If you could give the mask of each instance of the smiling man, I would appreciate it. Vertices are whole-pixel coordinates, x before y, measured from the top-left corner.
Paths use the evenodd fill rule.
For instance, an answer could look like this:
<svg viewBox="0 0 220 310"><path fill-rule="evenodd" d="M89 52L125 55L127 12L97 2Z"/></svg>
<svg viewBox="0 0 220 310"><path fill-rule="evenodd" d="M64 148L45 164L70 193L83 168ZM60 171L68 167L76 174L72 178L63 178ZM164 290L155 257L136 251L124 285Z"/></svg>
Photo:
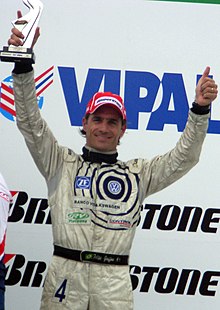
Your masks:
<svg viewBox="0 0 220 310"><path fill-rule="evenodd" d="M217 86L213 79L209 78L210 67L206 68L196 88L195 102L190 110L186 127L175 147L164 155L156 156L150 160L139 158L124 162L118 159L117 146L126 129L126 113L123 101L119 95L106 92L97 92L88 103L83 120L83 128L82 132L86 138L86 143L82 150L82 154L77 154L72 150L59 144L38 110L33 67L29 65L16 63L13 73L14 92L18 126L25 139L27 145L36 164L46 181L48 189L48 202L51 210L54 250L53 255L46 278L41 303L41 310L55 309L88 310L133 310L133 298L131 281L129 273L129 257L135 232L141 216L141 206L145 198L165 188L183 176L198 162L203 142L206 134L210 110L210 103L217 97ZM8 43L15 45L22 45L23 34L14 28Z"/></svg>
<svg viewBox="0 0 220 310"><path fill-rule="evenodd" d="M90 147L102 152L107 152L116 151L117 146L126 129L126 111L121 97L117 95L113 94L109 92L101 92L95 94L88 104L85 117L83 119L83 129L86 136L86 146Z"/></svg>

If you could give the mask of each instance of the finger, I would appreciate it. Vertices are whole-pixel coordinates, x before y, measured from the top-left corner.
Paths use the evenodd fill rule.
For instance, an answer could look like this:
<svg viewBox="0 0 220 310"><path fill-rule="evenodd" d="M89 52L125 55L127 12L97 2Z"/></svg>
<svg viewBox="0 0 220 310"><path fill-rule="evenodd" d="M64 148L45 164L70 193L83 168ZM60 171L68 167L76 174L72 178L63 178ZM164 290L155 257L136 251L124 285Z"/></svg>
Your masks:
<svg viewBox="0 0 220 310"><path fill-rule="evenodd" d="M25 37L24 36L17 28L14 28L13 27L11 36L8 41L8 45L21 46L23 45L23 41L21 40Z"/></svg>
<svg viewBox="0 0 220 310"><path fill-rule="evenodd" d="M15 27L13 29L12 27L11 33L12 31L12 36L17 37L21 39L24 39L24 36L22 32Z"/></svg>
<svg viewBox="0 0 220 310"><path fill-rule="evenodd" d="M210 78L205 78L203 81L201 87L202 85L202 89L204 89L208 87L212 87L217 88L217 84L214 82L216 81Z"/></svg>
<svg viewBox="0 0 220 310"><path fill-rule="evenodd" d="M211 101L215 99L217 96L218 92L217 87L216 88L214 84L212 88L211 86L206 88L202 93L203 98L206 99L210 99Z"/></svg>
<svg viewBox="0 0 220 310"><path fill-rule="evenodd" d="M218 92L216 87L213 86L213 87L206 88L208 89L206 90L210 95L214 95L218 93L216 92Z"/></svg>
<svg viewBox="0 0 220 310"><path fill-rule="evenodd" d="M13 35L8 41L8 45L21 46L23 45L23 41L17 38L18 37L14 38Z"/></svg>
<svg viewBox="0 0 220 310"><path fill-rule="evenodd" d="M209 86L204 88L201 93L202 93L203 96L208 93L209 94L217 94L218 90L217 91L217 86L215 85L211 85Z"/></svg>
<svg viewBox="0 0 220 310"><path fill-rule="evenodd" d="M17 18L21 18L22 16L22 14L20 10L18 10L17 13Z"/></svg>

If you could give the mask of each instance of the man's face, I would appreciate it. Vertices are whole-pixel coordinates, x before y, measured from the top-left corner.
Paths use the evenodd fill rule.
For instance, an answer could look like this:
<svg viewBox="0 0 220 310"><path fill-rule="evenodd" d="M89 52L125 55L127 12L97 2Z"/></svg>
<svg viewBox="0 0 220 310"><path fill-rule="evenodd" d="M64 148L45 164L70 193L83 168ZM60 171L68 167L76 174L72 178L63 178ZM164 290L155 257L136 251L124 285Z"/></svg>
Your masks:
<svg viewBox="0 0 220 310"><path fill-rule="evenodd" d="M115 109L110 106L106 106L104 105L97 109L93 114L89 115L88 119L83 118L83 128L86 133L86 145L95 149L102 152L115 151L119 140L123 135L127 126L122 124L122 120L119 113Z"/></svg>

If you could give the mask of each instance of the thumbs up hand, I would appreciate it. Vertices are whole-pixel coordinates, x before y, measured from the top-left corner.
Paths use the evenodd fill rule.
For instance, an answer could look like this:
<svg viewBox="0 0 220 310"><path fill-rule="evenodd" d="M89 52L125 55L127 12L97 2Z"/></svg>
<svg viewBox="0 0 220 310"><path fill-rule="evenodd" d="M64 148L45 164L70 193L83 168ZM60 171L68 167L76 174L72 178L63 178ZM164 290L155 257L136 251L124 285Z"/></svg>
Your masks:
<svg viewBox="0 0 220 310"><path fill-rule="evenodd" d="M202 76L199 81L197 85L196 90L195 102L197 103L201 106L205 106L210 105L210 103L216 99L218 92L218 87L214 80L213 79L209 77L210 69L210 67L206 67L205 71L204 71Z"/></svg>

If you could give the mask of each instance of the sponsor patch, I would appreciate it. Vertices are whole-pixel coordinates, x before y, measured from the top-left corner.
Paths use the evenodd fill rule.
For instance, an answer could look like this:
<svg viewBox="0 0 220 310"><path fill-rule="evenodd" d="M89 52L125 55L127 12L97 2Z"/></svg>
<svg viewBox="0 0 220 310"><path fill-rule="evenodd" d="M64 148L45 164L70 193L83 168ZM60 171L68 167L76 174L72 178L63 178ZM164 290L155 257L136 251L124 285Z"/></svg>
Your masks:
<svg viewBox="0 0 220 310"><path fill-rule="evenodd" d="M75 188L78 189L90 189L91 183L91 178L89 177L81 176L77 176L76 179L75 184Z"/></svg>
<svg viewBox="0 0 220 310"><path fill-rule="evenodd" d="M81 224L79 225L86 224L90 224L91 222L90 214L86 212L82 211L67 211L66 216L66 220L67 224Z"/></svg>
<svg viewBox="0 0 220 310"><path fill-rule="evenodd" d="M121 192L122 188L121 184L117 181L110 181L108 184L108 189L113 195L115 194L119 194Z"/></svg>
<svg viewBox="0 0 220 310"><path fill-rule="evenodd" d="M115 226L122 228L131 228L131 222L127 220L111 219L107 222L113 227L117 227Z"/></svg>
<svg viewBox="0 0 220 310"><path fill-rule="evenodd" d="M74 207L81 208L85 208L95 210L112 213L115 214L122 213L120 212L126 211L127 206L126 203L120 203L120 204L117 202L104 200L100 200L94 201L93 199L86 197L82 197L74 196L73 203Z"/></svg>

